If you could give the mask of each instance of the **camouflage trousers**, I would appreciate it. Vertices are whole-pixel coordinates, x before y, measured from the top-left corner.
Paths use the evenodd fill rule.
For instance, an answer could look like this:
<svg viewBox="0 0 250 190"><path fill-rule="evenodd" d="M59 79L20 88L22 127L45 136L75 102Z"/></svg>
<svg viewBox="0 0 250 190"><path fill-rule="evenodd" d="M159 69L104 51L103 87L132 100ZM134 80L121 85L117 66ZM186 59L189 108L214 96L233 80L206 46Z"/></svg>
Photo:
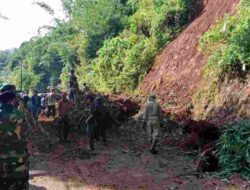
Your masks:
<svg viewBox="0 0 250 190"><path fill-rule="evenodd" d="M12 162L19 158L13 157L12 158L4 159L0 159L0 189L3 190L24 190L28 189L29 171L29 164L28 157L21 157L18 159L22 159L22 162L18 163L19 162Z"/></svg>

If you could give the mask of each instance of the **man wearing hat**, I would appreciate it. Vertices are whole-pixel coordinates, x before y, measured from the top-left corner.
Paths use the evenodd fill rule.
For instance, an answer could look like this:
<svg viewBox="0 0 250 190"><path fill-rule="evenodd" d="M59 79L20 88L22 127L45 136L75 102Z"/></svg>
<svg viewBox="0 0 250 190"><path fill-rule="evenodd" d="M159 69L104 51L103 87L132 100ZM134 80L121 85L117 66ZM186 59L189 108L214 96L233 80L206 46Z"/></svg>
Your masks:
<svg viewBox="0 0 250 190"><path fill-rule="evenodd" d="M151 93L148 97L148 100L144 108L143 117L143 126L146 126L148 135L149 136L149 140L151 144L150 152L154 154L158 153L157 152L156 149L156 145L157 145L160 127L163 120L162 114L162 110L160 105L156 102L156 95Z"/></svg>
<svg viewBox="0 0 250 190"><path fill-rule="evenodd" d="M0 86L0 185L1 189L16 190L22 190L28 188L28 180L29 176L28 167L28 157L26 137L26 125L24 113L14 107L16 96L15 85L4 84Z"/></svg>

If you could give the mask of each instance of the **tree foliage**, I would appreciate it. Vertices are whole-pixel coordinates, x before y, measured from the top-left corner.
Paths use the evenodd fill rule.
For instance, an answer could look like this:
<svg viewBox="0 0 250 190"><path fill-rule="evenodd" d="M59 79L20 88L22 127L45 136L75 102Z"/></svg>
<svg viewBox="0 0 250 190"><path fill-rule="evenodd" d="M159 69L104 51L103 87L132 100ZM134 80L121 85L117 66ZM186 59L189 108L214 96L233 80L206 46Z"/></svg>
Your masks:
<svg viewBox="0 0 250 190"><path fill-rule="evenodd" d="M6 71L5 74L18 75L16 70L20 70L20 62L23 62L25 66L24 72L31 73L27 79L23 81L24 86L28 86L36 88L44 91L50 85L54 86L60 83L60 76L62 71L64 67L73 67L79 63L74 45L71 44L71 40L74 38L76 31L69 23L61 22L46 35L41 37L34 38L27 42L24 42L16 52L8 56L8 59L5 60L5 67ZM10 78L10 79L14 84L18 76ZM25 75L23 78L25 79Z"/></svg>
<svg viewBox="0 0 250 190"><path fill-rule="evenodd" d="M56 26L45 26L40 28L40 34L27 42L24 42L16 52L6 57L0 55L1 60L3 60L5 71L1 74L12 76L8 74L18 75L20 68L20 62L23 62L25 66L24 72L30 72L29 78L32 82L24 81L24 86L31 86L45 91L48 85L59 85L63 88L66 88L67 81L70 68L76 68L80 83L89 83L98 90L113 92L130 91L136 89L138 85L153 63L154 58L161 49L176 36L180 30L184 28L191 18L191 11L197 4L198 0L189 1L185 0L119 0L61 0L66 14L69 19L65 21L56 20ZM49 6L41 1L37 1L36 4L43 8L51 14L54 12ZM46 29L47 33L43 36L42 29ZM16 80L20 77L16 76L16 78L10 77L11 80Z"/></svg>
<svg viewBox="0 0 250 190"><path fill-rule="evenodd" d="M97 56L98 49L102 46L105 39L111 38L117 35L121 30L123 26L122 20L124 17L126 8L124 4L122 4L120 0L76 0L73 9L73 22L75 26L79 28L82 32L86 34L84 38L87 38L86 50L88 58L93 58Z"/></svg>
<svg viewBox="0 0 250 190"><path fill-rule="evenodd" d="M47 4L43 2L33 2L33 4L37 5L49 13L49 14L54 15L55 13L53 9Z"/></svg>
<svg viewBox="0 0 250 190"><path fill-rule="evenodd" d="M160 50L162 48L175 37L179 30L183 28L188 21L188 5L186 1L182 0L172 0L168 1L158 0L144 0L140 1L130 0L125 4L129 7L131 15L126 18L124 29L119 35L110 39L109 38L105 41L103 46L100 48L98 56L90 63L94 64L86 71L89 73L82 73L83 75L87 75L88 80L92 81L93 86L100 90L117 92L126 91L133 91L147 72L151 66L154 58Z"/></svg>

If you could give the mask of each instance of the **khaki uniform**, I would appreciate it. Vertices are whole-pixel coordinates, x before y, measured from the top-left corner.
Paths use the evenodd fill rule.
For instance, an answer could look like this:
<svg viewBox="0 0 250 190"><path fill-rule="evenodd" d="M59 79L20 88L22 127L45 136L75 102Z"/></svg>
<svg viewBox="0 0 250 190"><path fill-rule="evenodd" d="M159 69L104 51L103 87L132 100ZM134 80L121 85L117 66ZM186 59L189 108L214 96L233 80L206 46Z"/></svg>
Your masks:
<svg viewBox="0 0 250 190"><path fill-rule="evenodd" d="M156 139L158 139L159 135L160 127L162 120L162 111L161 107L157 102L153 101L148 101L145 106L143 114L143 118L144 122L146 122L148 137L149 135L149 140L152 141Z"/></svg>

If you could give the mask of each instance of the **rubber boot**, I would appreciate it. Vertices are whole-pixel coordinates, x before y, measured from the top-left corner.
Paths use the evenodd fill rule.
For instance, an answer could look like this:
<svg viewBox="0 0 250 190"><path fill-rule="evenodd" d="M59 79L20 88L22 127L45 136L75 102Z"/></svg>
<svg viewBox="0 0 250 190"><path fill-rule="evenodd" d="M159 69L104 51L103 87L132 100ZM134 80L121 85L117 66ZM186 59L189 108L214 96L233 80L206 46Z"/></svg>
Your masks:
<svg viewBox="0 0 250 190"><path fill-rule="evenodd" d="M151 145L150 153L151 152L153 154L157 154L157 151L155 150L156 148L156 144L157 146L158 140L156 139L154 139Z"/></svg>

